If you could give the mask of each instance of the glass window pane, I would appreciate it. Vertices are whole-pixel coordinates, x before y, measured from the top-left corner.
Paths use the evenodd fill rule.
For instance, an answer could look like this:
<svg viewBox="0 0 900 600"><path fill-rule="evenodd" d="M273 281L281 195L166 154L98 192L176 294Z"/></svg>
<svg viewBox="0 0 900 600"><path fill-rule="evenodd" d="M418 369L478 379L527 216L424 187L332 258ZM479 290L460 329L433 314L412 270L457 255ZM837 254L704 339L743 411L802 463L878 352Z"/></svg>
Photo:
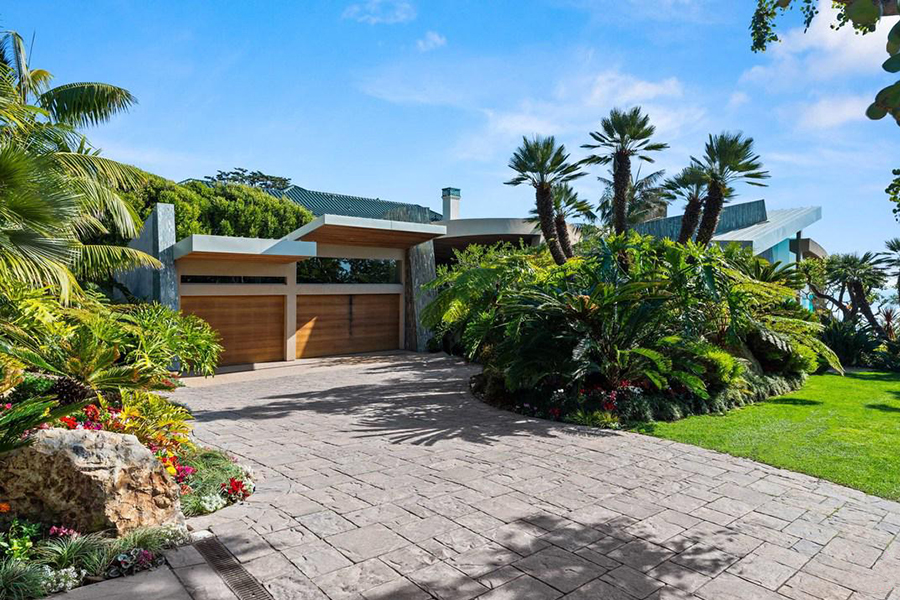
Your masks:
<svg viewBox="0 0 900 600"><path fill-rule="evenodd" d="M325 258L319 257L297 262L297 283L344 283L348 284L385 283L400 283L400 272L399 267L400 261L387 259L355 259Z"/></svg>

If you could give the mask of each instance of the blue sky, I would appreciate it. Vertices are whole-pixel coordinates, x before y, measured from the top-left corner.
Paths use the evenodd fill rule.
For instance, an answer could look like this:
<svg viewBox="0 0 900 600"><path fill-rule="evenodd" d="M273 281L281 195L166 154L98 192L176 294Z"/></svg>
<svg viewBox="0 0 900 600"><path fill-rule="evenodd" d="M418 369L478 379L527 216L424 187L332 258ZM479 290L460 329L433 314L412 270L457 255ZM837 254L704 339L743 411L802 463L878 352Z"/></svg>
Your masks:
<svg viewBox="0 0 900 600"><path fill-rule="evenodd" d="M286 176L306 188L418 203L440 210L440 188L451 185L462 188L462 217L525 215L533 203L532 190L502 185L511 173L505 164L523 135L555 133L577 159L584 155L579 147L612 106L643 105L658 127L658 138L671 145L654 166L673 173L701 152L708 133L738 129L753 137L772 178L768 188L739 188L740 201L765 197L771 208L821 204L825 218L807 232L832 252L879 249L885 239L900 234L883 191L897 166L899 128L887 121L867 122L862 113L876 91L894 79L880 70L886 29L865 37L830 30L827 5L810 32L803 34L796 14L783 23L784 42L764 54L752 54L747 27L754 3L749 0L595 0L493 1L385 0L230 2L213 1L29 0L0 8L0 26L35 37L32 65L50 70L59 82L99 80L129 88L140 102L131 112L89 132L89 138L108 156L178 181L240 166ZM603 189L593 176L580 179L577 189L587 199L597 200Z"/></svg>

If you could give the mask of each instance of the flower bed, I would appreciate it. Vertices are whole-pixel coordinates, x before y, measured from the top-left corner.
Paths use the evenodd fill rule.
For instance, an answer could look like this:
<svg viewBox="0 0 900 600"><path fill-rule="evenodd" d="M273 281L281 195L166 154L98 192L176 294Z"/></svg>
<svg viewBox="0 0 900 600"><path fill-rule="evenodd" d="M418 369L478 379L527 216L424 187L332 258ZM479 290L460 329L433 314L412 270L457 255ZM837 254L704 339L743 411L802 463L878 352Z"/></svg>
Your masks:
<svg viewBox="0 0 900 600"><path fill-rule="evenodd" d="M161 551L185 541L188 533L180 529L164 527L136 531L117 538L99 534L80 535L65 523L36 523L12 517L16 508L0 499L0 600L25 600L110 578L124 576L158 566L162 561ZM248 498L255 489L250 472L233 458L218 450L198 447L190 439L192 416L188 410L160 395L148 392L123 390L120 394L109 394L66 415L39 425L38 429L59 428L132 434L156 456L180 488L182 509L186 517L207 514ZM0 407L0 415L14 411L18 403L29 401L34 390L45 390L54 385L53 380L33 376L26 378L25 390L17 388Z"/></svg>
<svg viewBox="0 0 900 600"><path fill-rule="evenodd" d="M0 600L24 600L43 597L48 594L70 590L85 584L132 574L158 566L163 562L162 552L187 541L188 533L180 527L162 527L137 530L118 538L95 534L82 535L63 526L48 526L13 518L0 538L0 548L4 555L0 560Z"/></svg>

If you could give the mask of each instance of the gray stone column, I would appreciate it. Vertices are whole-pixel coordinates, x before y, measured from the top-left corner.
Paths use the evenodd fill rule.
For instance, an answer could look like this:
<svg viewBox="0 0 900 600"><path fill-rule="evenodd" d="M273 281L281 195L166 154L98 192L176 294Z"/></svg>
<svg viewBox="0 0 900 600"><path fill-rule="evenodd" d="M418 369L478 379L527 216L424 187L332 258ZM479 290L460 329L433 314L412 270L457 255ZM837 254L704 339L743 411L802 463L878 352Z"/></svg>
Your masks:
<svg viewBox="0 0 900 600"><path fill-rule="evenodd" d="M435 279L436 275L436 269L433 243L430 241L411 247L407 251L405 263L405 346L407 350L422 352L426 351L431 333L421 325L420 316L423 309L434 298L434 293L422 289L423 285Z"/></svg>
<svg viewBox="0 0 900 600"><path fill-rule="evenodd" d="M155 301L175 309L179 308L177 275L174 260L174 246L176 241L174 204L157 204L145 222L139 236L128 243L130 247L142 251L158 259L163 265L162 269L140 268L117 276L118 281L124 285L137 298L148 301Z"/></svg>

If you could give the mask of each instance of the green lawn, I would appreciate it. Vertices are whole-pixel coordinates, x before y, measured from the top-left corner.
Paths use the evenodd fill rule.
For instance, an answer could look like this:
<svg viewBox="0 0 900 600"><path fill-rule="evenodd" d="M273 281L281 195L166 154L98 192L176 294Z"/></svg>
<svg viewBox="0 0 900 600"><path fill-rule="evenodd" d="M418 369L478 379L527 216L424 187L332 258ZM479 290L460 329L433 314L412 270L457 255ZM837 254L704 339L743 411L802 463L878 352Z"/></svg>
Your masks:
<svg viewBox="0 0 900 600"><path fill-rule="evenodd" d="M889 499L900 500L900 374L860 371L843 376L833 375L812 376L801 390L754 405L734 410L724 415L690 417L677 422L645 424L635 428L639 432L750 458L775 466L819 477Z"/></svg>

